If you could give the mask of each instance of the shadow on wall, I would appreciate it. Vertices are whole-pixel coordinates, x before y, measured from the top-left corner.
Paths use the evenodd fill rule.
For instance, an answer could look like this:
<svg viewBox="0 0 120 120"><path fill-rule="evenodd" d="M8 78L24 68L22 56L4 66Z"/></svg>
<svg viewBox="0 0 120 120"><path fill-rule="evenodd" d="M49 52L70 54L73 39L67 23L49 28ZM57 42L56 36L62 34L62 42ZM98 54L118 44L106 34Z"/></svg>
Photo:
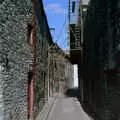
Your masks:
<svg viewBox="0 0 120 120"><path fill-rule="evenodd" d="M75 87L76 88L70 88L66 90L65 95L68 97L75 97L79 98L80 94L80 92L79 88Z"/></svg>
<svg viewBox="0 0 120 120"><path fill-rule="evenodd" d="M96 116L92 111L89 106L81 101L80 96L80 89L76 87L75 88L71 88L67 89L65 93L66 97L76 97L79 101L82 106L82 107L86 114L89 114L87 115L91 116L97 120L97 117Z"/></svg>

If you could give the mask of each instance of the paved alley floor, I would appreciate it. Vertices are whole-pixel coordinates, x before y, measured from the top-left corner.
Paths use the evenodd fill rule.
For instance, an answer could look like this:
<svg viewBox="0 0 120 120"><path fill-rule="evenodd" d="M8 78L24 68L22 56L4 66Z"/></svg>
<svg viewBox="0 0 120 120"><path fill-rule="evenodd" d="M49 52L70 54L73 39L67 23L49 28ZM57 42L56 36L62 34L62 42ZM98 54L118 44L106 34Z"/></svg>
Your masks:
<svg viewBox="0 0 120 120"><path fill-rule="evenodd" d="M92 120L83 110L78 100L76 99L78 98L68 98L63 95L61 95L57 97L51 110L48 116L47 120Z"/></svg>

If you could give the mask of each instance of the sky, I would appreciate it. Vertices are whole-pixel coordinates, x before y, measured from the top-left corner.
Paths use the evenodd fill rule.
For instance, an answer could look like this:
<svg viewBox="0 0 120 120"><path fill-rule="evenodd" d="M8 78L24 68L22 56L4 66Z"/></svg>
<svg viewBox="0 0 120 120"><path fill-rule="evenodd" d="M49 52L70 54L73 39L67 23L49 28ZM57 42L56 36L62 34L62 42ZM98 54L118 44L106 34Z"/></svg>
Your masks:
<svg viewBox="0 0 120 120"><path fill-rule="evenodd" d="M51 33L53 37L53 40L63 49L68 49L69 44L68 41L68 0L43 0L44 7L46 14L48 22L50 28L55 28L55 30L51 30ZM87 4L89 0L82 0L84 4Z"/></svg>
<svg viewBox="0 0 120 120"><path fill-rule="evenodd" d="M66 49L68 49L68 0L43 0L45 12L46 14L49 26L49 28L55 28L55 31L51 31L51 33L53 37L53 39L61 48L65 50ZM74 65L74 87L77 87L78 85L78 75L77 70L78 72L77 68L78 69L76 65ZM90 0L83 0L83 4L88 4L88 1Z"/></svg>
<svg viewBox="0 0 120 120"><path fill-rule="evenodd" d="M43 0L45 12L46 12L47 20L48 20L49 28L55 28L55 30L51 30L51 33L53 37L53 40L58 43L59 46L64 49L67 49L68 45L68 34L67 30L68 26L68 12L67 14L68 10L68 0Z"/></svg>

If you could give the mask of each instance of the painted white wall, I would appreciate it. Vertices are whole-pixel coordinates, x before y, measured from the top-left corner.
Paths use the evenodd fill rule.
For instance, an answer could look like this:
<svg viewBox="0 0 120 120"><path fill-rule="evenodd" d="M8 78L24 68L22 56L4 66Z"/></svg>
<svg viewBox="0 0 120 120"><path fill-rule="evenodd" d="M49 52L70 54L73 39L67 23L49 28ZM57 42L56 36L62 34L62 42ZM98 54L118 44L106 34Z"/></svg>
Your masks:
<svg viewBox="0 0 120 120"><path fill-rule="evenodd" d="M74 65L74 87L78 87L78 66L76 65Z"/></svg>

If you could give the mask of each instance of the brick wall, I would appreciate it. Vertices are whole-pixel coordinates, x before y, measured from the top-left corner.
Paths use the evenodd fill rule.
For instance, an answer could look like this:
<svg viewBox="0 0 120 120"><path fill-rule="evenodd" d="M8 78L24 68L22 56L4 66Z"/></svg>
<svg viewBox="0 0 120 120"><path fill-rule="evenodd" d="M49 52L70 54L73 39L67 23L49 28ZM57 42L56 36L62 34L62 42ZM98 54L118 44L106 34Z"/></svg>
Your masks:
<svg viewBox="0 0 120 120"><path fill-rule="evenodd" d="M31 48L27 42L27 23L32 21L32 5L31 0L17 0L19 1L13 0L5 0L4 2L0 4L0 31L0 66L4 69L0 70L0 82L2 82L2 85L0 88L2 87L2 100L1 99L1 95L0 98L0 102L3 106L4 110L2 115L0 113L0 119L3 115L4 116L4 120L27 120L27 107L28 109L27 102L27 93L28 71L29 67L28 67L31 62L32 58L32 52ZM4 100L4 104L2 101L3 99ZM1 108L0 106L0 110L1 112Z"/></svg>

